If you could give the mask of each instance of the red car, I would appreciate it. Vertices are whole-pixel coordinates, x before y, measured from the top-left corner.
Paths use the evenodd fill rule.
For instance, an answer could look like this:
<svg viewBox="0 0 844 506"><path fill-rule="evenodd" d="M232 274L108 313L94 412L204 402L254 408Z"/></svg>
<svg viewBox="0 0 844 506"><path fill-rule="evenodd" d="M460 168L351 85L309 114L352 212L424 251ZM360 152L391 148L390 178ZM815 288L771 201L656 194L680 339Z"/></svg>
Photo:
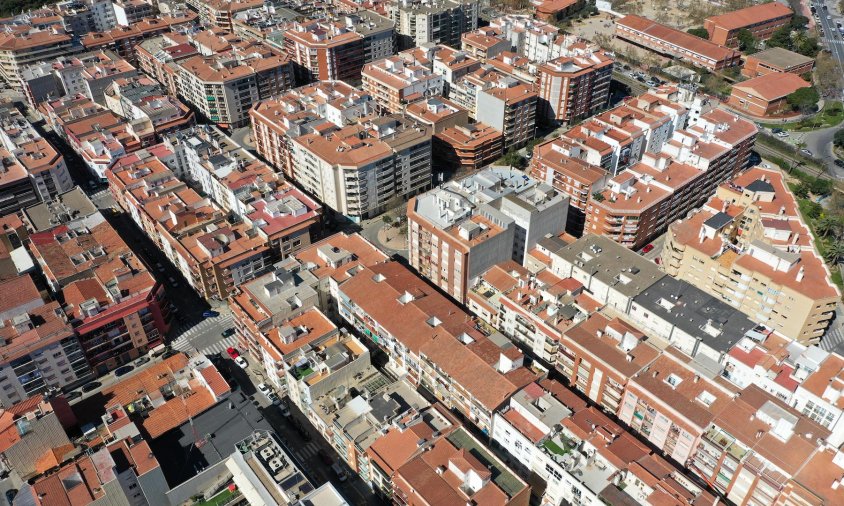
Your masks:
<svg viewBox="0 0 844 506"><path fill-rule="evenodd" d="M228 347L226 351L227 351L227 353L233 360L239 357L239 353L236 349L232 347Z"/></svg>
<svg viewBox="0 0 844 506"><path fill-rule="evenodd" d="M648 244L642 249L642 253L648 253L654 249L654 245L652 244Z"/></svg>

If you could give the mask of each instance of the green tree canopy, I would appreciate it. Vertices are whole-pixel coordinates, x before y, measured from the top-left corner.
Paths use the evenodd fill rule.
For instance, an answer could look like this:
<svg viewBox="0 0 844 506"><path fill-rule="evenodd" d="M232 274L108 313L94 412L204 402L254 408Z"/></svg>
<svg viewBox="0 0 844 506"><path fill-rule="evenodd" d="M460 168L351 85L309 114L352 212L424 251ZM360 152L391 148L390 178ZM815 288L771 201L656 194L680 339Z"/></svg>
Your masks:
<svg viewBox="0 0 844 506"><path fill-rule="evenodd" d="M840 148L844 146L844 129L840 129L835 132L833 139L833 142L835 146Z"/></svg>
<svg viewBox="0 0 844 506"><path fill-rule="evenodd" d="M697 28L692 28L687 30L687 33L691 34L703 39L708 39L709 35L706 29L702 27L695 27Z"/></svg>
<svg viewBox="0 0 844 506"><path fill-rule="evenodd" d="M804 113L812 111L816 106L820 98L819 94L815 88L810 86L811 87L802 88L797 90L786 97L787 101L792 107L794 110L798 110Z"/></svg>
<svg viewBox="0 0 844 506"><path fill-rule="evenodd" d="M739 50L749 55L758 52L758 41L748 29L742 29L737 33L737 37L739 42Z"/></svg>

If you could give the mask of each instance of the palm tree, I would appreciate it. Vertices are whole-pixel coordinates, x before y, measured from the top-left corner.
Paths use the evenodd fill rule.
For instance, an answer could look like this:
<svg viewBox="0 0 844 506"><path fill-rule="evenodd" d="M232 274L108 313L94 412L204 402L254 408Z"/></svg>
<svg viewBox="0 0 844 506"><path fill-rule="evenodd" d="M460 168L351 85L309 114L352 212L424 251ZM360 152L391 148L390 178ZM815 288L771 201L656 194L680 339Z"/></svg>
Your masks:
<svg viewBox="0 0 844 506"><path fill-rule="evenodd" d="M825 254L826 259L830 262L834 264L838 264L844 257L844 242L838 241L834 241L827 246Z"/></svg>
<svg viewBox="0 0 844 506"><path fill-rule="evenodd" d="M815 229L817 233L825 237L837 229L839 225L838 221L835 217L829 216L824 216L815 223Z"/></svg>

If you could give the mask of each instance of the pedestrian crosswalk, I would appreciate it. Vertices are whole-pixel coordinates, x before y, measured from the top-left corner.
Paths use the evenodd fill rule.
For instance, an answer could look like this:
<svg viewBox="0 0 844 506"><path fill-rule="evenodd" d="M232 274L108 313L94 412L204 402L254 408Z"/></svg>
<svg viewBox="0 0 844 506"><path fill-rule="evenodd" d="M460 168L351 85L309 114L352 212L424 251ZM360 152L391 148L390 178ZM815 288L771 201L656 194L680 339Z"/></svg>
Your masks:
<svg viewBox="0 0 844 506"><path fill-rule="evenodd" d="M171 348L175 350L184 352L191 351L196 349L191 340L192 337L205 332L211 327L215 327L219 329L225 329L231 327L232 317L229 313L213 319L206 319L193 326L183 326L178 329L179 336L171 342ZM204 354L222 352L229 346L234 346L237 341L236 336L230 336L198 351Z"/></svg>
<svg viewBox="0 0 844 506"><path fill-rule="evenodd" d="M205 355L211 355L219 353L225 353L225 350L230 347L236 347L237 343L237 338L234 334L217 342L212 345L199 350L200 354Z"/></svg>
<svg viewBox="0 0 844 506"><path fill-rule="evenodd" d="M300 461L310 458L317 454L320 450L319 445L315 442L311 441L306 444L299 449L294 450L294 454L298 457Z"/></svg>
<svg viewBox="0 0 844 506"><path fill-rule="evenodd" d="M844 349L844 326L837 326L837 327L829 329L823 337L819 346L826 351L831 352L833 351L840 352Z"/></svg>

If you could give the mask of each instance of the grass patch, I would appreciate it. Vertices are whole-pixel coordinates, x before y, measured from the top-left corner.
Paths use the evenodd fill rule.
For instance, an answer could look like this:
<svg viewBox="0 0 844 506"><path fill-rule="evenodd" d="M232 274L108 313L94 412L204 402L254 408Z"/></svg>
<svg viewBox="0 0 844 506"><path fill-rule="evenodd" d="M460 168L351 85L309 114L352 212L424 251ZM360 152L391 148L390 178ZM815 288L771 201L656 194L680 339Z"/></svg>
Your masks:
<svg viewBox="0 0 844 506"><path fill-rule="evenodd" d="M206 501L199 501L193 504L199 506L221 506L225 504L231 500L238 492L225 489L225 490L212 497Z"/></svg>
<svg viewBox="0 0 844 506"><path fill-rule="evenodd" d="M567 445L563 444L563 447L559 446L557 443L550 439L549 439L544 443L544 447L551 452L561 456L565 455L569 451Z"/></svg>
<svg viewBox="0 0 844 506"><path fill-rule="evenodd" d="M830 101L825 103L824 107L821 111L809 118L805 118L797 122L777 124L778 123L763 123L763 126L771 129L776 128L789 131L808 131L836 126L844 120L844 104L839 101Z"/></svg>
<svg viewBox="0 0 844 506"><path fill-rule="evenodd" d="M815 227L816 221L822 216L823 210L819 204L808 199L802 198L797 198L799 212L807 225L814 240L814 245L822 259L826 260L826 255L829 239L821 236L815 232ZM827 263L831 273L830 280L840 289L844 290L844 281L840 270L837 265Z"/></svg>

